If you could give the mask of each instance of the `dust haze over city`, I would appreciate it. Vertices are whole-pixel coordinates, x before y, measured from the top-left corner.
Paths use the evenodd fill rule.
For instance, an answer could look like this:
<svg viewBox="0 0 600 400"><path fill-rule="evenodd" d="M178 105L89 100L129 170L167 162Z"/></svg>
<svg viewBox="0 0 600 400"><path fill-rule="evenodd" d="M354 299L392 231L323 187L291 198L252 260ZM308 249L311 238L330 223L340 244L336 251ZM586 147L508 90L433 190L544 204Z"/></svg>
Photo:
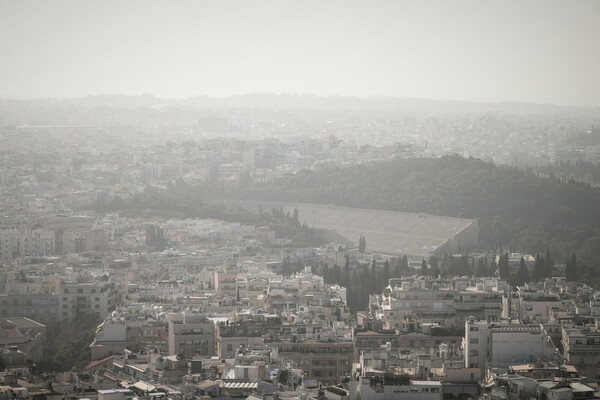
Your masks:
<svg viewBox="0 0 600 400"><path fill-rule="evenodd" d="M0 400L143 400L318 399L340 400L593 399L600 396L600 7L599 1L149 1L0 1Z"/></svg>

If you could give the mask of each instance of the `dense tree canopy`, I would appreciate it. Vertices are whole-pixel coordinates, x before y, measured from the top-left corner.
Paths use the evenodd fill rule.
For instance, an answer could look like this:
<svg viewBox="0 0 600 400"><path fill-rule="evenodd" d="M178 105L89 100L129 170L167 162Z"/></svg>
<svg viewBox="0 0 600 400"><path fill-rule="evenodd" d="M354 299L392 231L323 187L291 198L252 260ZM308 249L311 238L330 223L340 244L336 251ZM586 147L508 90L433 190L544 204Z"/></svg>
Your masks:
<svg viewBox="0 0 600 400"><path fill-rule="evenodd" d="M259 215L241 209L231 210L217 204L223 199L305 202L420 213L467 218L477 218L479 222L481 248L502 251L502 246L509 246L509 250L523 250L533 254L546 252L543 271L539 265L534 277L548 276L555 264L563 264L571 260L571 254L577 254L578 277L600 288L600 189L578 181L537 176L534 172L493 165L476 159L465 159L454 155L438 158L402 159L371 165L325 168L318 171L304 170L267 183L252 182L252 176L235 186L226 186L211 182L198 186L189 185L181 181L173 182L165 192L150 188L126 200L115 199L110 202L96 204L98 211L131 210L142 213L145 209L162 210L167 216L210 217L258 225L268 225L274 228L277 237L295 237L298 245L315 245L320 243L305 226L299 226L295 214L285 216L281 208L274 208L271 213L262 211ZM446 274L445 268L460 274L471 274L464 260L451 260L440 272ZM490 260L489 269L493 274L497 269L501 277L507 275L506 266ZM212 199L212 204L202 202L203 198ZM367 246L363 235L361 251ZM479 267L478 275L483 274L483 266ZM553 254L549 260L548 248Z"/></svg>
<svg viewBox="0 0 600 400"><path fill-rule="evenodd" d="M46 344L44 350L44 359L36 365L36 369L43 372L66 371L74 367L78 368L82 368L90 361L91 355L90 344L94 338L97 325L101 322L96 315L78 315L74 321L67 323L56 323L48 325L48 335Z"/></svg>
<svg viewBox="0 0 600 400"><path fill-rule="evenodd" d="M578 255L580 275L593 284L600 261L600 190L581 182L539 176L530 171L498 166L475 159L466 159L456 156L436 158L405 159L368 166L334 167L315 171L305 170L268 183L256 184L245 188L240 194L246 198L315 203L411 212L479 219L481 247L496 248L506 244L513 250L524 250L533 254L551 249L556 263L565 263L573 252Z"/></svg>

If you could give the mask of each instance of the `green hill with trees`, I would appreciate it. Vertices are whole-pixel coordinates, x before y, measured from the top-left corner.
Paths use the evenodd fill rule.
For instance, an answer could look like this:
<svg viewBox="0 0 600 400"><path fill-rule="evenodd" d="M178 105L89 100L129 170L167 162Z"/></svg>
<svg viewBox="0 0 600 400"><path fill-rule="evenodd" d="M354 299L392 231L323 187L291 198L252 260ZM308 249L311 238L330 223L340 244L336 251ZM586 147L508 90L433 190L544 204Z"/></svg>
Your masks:
<svg viewBox="0 0 600 400"><path fill-rule="evenodd" d="M477 218L479 222L481 247L496 249L505 246L504 250L522 251L545 254L549 247L556 263L567 263L573 254L577 254L579 274L582 279L596 286L600 286L600 278L595 278L600 268L600 189L572 180L542 177L530 171L490 164L477 159L465 159L454 155L438 158L406 159L372 165L326 168L318 171L304 170L267 183L255 183L236 190L235 197L259 200L302 202L420 213L465 218Z"/></svg>

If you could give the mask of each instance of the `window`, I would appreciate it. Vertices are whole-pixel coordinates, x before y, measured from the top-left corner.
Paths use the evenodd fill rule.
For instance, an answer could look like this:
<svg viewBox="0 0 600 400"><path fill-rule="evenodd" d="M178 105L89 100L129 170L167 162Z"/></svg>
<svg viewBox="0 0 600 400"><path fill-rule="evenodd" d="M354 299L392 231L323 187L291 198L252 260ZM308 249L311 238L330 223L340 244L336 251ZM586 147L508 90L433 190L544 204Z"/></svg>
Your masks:
<svg viewBox="0 0 600 400"><path fill-rule="evenodd" d="M478 339L476 338L471 338L470 341L471 344L476 344L478 343Z"/></svg>
<svg viewBox="0 0 600 400"><path fill-rule="evenodd" d="M80 294L84 293L83 292L83 289L79 288L81 289L77 289L77 293Z"/></svg>
<svg viewBox="0 0 600 400"><path fill-rule="evenodd" d="M470 326L469 331L474 332L474 331L478 331L478 327L471 327Z"/></svg>
<svg viewBox="0 0 600 400"><path fill-rule="evenodd" d="M227 351L232 351L233 347L233 345L231 344L227 344Z"/></svg>

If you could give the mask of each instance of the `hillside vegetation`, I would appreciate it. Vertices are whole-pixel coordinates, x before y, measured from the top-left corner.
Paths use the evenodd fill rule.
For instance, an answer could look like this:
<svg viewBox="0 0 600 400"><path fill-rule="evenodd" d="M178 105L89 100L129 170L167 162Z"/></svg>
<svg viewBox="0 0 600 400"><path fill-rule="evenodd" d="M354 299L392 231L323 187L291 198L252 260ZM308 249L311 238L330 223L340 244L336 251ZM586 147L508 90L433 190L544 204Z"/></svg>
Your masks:
<svg viewBox="0 0 600 400"><path fill-rule="evenodd" d="M580 182L541 177L531 172L498 166L475 159L447 156L449 157L398 160L369 166L355 166L343 168L328 168L314 172L307 170L268 183L248 185L237 194L240 198L332 204L344 206L424 213L436 215L479 219L480 243L483 248L498 248L505 245L504 250L522 251L543 253L550 247L557 263L565 263L572 253L576 253L580 262L581 275L590 283L594 283L595 273L600 265L600 190Z"/></svg>

